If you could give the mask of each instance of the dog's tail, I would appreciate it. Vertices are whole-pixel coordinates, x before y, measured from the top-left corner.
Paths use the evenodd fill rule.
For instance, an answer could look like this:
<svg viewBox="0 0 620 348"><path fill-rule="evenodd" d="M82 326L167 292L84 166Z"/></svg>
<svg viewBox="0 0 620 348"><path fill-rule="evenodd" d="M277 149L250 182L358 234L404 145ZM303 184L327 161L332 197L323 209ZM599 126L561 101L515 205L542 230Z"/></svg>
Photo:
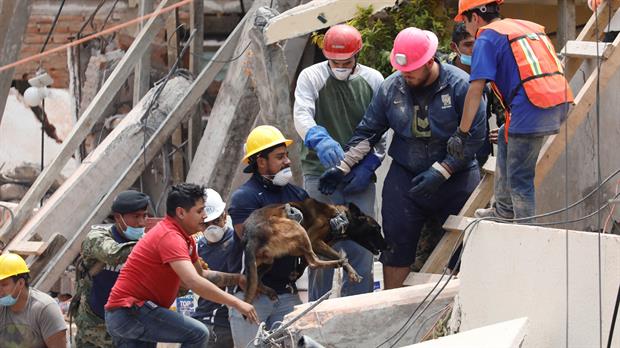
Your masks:
<svg viewBox="0 0 620 348"><path fill-rule="evenodd" d="M245 248L244 265L246 278L245 301L248 303L252 303L257 293L258 285L258 277L255 251L256 253L256 246L252 239L246 239Z"/></svg>

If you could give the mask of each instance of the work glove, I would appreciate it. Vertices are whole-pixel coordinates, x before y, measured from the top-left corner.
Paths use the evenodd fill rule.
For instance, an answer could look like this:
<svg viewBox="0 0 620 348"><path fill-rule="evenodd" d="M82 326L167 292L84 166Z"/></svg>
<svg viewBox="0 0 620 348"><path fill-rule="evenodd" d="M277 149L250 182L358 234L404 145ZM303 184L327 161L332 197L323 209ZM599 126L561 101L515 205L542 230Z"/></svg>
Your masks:
<svg viewBox="0 0 620 348"><path fill-rule="evenodd" d="M340 161L344 159L344 152L339 143L332 138L324 127L320 126L315 126L310 129L306 135L304 143L311 149L316 151L322 165L326 168L334 167L340 164Z"/></svg>
<svg viewBox="0 0 620 348"><path fill-rule="evenodd" d="M411 181L412 188L408 192L411 197L421 195L425 197L429 197L430 196L437 191L440 186L447 180L437 169L432 167L427 170L421 173L414 177Z"/></svg>
<svg viewBox="0 0 620 348"><path fill-rule="evenodd" d="M380 166L381 160L374 154L370 153L365 156L351 171L344 179L345 186L342 191L346 194L351 194L360 192L366 189L370 183L375 170Z"/></svg>
<svg viewBox="0 0 620 348"><path fill-rule="evenodd" d="M457 129L453 135L448 139L447 146L447 152L454 157L458 159L464 159L464 148L466 140L471 134L463 132L457 126Z"/></svg>
<svg viewBox="0 0 620 348"><path fill-rule="evenodd" d="M319 191L326 195L332 195L340 183L345 179L345 175L341 170L336 167L332 167L324 172L319 179Z"/></svg>

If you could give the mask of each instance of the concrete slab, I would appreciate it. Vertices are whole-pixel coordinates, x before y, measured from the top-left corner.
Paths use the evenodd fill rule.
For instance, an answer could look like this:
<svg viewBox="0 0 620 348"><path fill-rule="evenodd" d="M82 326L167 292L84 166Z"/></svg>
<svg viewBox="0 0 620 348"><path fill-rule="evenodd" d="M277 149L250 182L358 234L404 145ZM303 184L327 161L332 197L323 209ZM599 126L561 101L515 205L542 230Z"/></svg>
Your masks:
<svg viewBox="0 0 620 348"><path fill-rule="evenodd" d="M289 329L294 336L307 335L326 347L376 347L399 330L436 284L427 284L383 291L372 293L326 300L292 325ZM434 314L451 303L458 290L460 280L451 280L432 304L408 331L400 342L404 344L414 342L418 332L426 332L434 324L434 320L425 320L435 318ZM296 309L285 317L285 322L307 308L306 304L295 307ZM422 305L417 313L429 302Z"/></svg>
<svg viewBox="0 0 620 348"><path fill-rule="evenodd" d="M499 323L467 331L412 345L406 346L412 348L519 348L525 337L528 321L526 317Z"/></svg>
<svg viewBox="0 0 620 348"><path fill-rule="evenodd" d="M516 225L482 222L468 235L460 275L461 287L458 295L461 313L460 332L519 317L527 317L531 324L522 347L596 347L606 345L617 291L620 280L620 235L600 235L600 255L599 250L599 235L592 233ZM620 337L620 327L616 325L614 337ZM620 339L613 341L613 347L620 348ZM603 312L599 314L599 298Z"/></svg>

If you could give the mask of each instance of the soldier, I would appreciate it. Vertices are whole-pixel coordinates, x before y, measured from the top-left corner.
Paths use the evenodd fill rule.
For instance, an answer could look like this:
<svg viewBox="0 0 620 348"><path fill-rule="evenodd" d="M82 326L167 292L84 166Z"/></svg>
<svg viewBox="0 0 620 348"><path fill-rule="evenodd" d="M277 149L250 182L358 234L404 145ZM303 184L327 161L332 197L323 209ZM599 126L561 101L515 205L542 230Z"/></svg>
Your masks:
<svg viewBox="0 0 620 348"><path fill-rule="evenodd" d="M78 261L78 288L70 312L75 318L75 322L77 327L76 342L77 347L113 347L111 336L107 333L104 318L104 306L111 290L118 277L121 268L125 262L137 240L141 238L144 232L149 197L145 194L137 191L129 190L121 193L115 198L112 207L115 223L108 226L94 225L82 244L80 263Z"/></svg>

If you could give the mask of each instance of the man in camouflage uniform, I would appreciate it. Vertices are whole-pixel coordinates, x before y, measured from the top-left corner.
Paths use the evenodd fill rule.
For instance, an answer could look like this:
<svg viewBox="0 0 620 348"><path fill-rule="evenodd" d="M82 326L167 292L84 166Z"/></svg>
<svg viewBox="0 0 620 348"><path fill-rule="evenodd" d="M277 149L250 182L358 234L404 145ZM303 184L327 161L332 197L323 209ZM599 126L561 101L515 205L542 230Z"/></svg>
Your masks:
<svg viewBox="0 0 620 348"><path fill-rule="evenodd" d="M121 193L115 198L112 207L115 223L107 226L99 225L93 226L82 244L81 257L77 267L77 276L78 288L70 309L78 330L75 341L77 347L113 347L111 336L107 333L104 318L104 306L122 267L136 242L144 233L149 197L137 191L129 190Z"/></svg>

